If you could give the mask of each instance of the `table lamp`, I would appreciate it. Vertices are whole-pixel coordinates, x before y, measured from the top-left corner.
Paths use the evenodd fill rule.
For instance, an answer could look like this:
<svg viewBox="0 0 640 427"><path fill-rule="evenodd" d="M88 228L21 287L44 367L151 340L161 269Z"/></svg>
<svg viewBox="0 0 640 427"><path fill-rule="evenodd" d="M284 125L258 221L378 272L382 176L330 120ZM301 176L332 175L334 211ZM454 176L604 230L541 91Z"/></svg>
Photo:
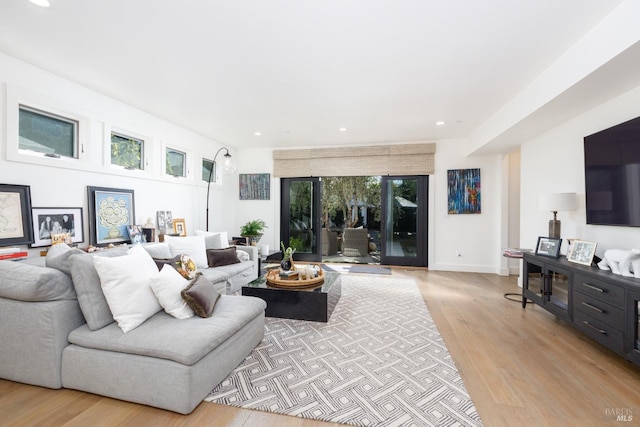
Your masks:
<svg viewBox="0 0 640 427"><path fill-rule="evenodd" d="M560 238L561 224L560 220L557 219L557 211L572 211L577 209L577 200L576 193L547 193L539 195L539 209L543 211L551 211L553 214L553 219L549 220L549 228L548 237L558 239Z"/></svg>

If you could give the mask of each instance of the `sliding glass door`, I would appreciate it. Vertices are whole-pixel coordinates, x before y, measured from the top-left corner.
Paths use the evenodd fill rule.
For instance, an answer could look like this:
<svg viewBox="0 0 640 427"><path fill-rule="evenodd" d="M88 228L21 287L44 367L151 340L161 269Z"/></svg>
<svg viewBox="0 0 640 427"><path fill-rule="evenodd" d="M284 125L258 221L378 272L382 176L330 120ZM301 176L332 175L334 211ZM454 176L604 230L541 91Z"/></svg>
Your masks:
<svg viewBox="0 0 640 427"><path fill-rule="evenodd" d="M380 260L381 264L392 265L427 266L428 204L428 176L395 176L393 177L382 177L381 185L382 195L381 244Z"/></svg>
<svg viewBox="0 0 640 427"><path fill-rule="evenodd" d="M319 178L282 178L281 183L281 238L284 244L296 249L293 259L321 262L321 245L320 241L321 219L321 194Z"/></svg>

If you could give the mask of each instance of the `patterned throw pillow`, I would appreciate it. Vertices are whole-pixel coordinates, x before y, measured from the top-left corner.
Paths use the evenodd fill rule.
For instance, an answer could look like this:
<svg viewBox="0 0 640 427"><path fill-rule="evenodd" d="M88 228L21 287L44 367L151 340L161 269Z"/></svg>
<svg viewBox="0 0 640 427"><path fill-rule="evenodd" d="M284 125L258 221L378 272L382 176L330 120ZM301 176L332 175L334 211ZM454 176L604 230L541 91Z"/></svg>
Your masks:
<svg viewBox="0 0 640 427"><path fill-rule="evenodd" d="M171 266L186 279L193 279L195 276L197 271L197 267L194 261L187 254L181 254L183 255L178 255L173 258L166 259L162 258L153 258L159 271L162 271L163 266L167 264Z"/></svg>

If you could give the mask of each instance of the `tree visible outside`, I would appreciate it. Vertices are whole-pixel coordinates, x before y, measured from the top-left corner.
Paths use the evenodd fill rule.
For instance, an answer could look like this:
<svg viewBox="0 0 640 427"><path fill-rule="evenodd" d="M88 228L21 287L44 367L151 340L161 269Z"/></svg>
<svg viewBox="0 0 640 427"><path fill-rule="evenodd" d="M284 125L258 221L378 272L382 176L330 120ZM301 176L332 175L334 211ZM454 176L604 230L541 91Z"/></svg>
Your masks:
<svg viewBox="0 0 640 427"><path fill-rule="evenodd" d="M143 149L144 141L142 140L113 133L111 135L111 164L117 165L129 169L143 169Z"/></svg>
<svg viewBox="0 0 640 427"><path fill-rule="evenodd" d="M375 222L380 220L381 183L380 176L354 176L350 177L322 177L322 209L323 221L326 227L341 225L335 223L341 220L345 228L357 227L367 220L360 216L358 211L360 207L373 208Z"/></svg>
<svg viewBox="0 0 640 427"><path fill-rule="evenodd" d="M166 153L166 161L165 165L166 169L166 174L178 177L186 177L186 170L185 166L186 160L186 154L180 151L172 149L167 148Z"/></svg>

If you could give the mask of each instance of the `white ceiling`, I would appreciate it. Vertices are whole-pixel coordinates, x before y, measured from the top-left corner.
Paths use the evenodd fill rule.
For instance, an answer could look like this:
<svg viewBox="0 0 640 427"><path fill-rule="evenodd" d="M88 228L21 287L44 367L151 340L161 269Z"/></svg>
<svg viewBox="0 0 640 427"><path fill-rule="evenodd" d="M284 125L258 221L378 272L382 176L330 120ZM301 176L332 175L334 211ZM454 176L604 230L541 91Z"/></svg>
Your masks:
<svg viewBox="0 0 640 427"><path fill-rule="evenodd" d="M216 140L235 147L277 147L333 145L429 140L467 137L539 75L623 0L270 0L179 0L50 0L51 8L42 9L24 0L0 0L0 51L4 52ZM434 124L443 119L445 126Z"/></svg>

